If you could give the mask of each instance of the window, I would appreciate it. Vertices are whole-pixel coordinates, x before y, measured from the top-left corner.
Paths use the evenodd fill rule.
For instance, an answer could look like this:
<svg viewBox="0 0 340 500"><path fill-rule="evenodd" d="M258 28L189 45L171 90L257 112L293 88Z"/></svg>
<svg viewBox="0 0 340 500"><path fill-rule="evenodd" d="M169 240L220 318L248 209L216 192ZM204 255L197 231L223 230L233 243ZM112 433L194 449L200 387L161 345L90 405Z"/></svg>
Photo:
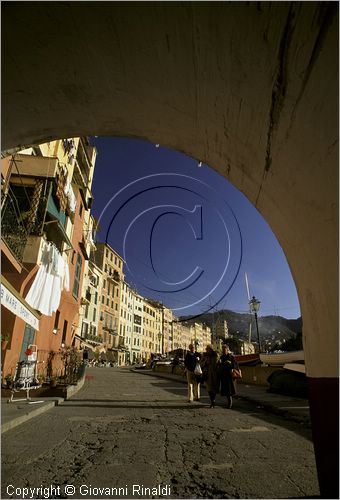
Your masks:
<svg viewBox="0 0 340 500"><path fill-rule="evenodd" d="M115 310L118 311L118 305L116 302L115 306Z"/></svg>
<svg viewBox="0 0 340 500"><path fill-rule="evenodd" d="M82 259L80 255L78 253L77 257L75 273L74 280L73 291L73 295L75 298L79 298L78 297L79 292L81 275L82 263Z"/></svg>
<svg viewBox="0 0 340 500"><path fill-rule="evenodd" d="M106 305L109 306L109 299L107 296Z"/></svg>
<svg viewBox="0 0 340 500"><path fill-rule="evenodd" d="M81 218L83 210L83 206L81 202L80 204L79 211L79 215Z"/></svg>
<svg viewBox="0 0 340 500"><path fill-rule="evenodd" d="M104 304L105 300L105 298L103 294L102 296L102 304Z"/></svg>
<svg viewBox="0 0 340 500"><path fill-rule="evenodd" d="M106 281L104 278L103 283L103 289L107 288L106 287Z"/></svg>
<svg viewBox="0 0 340 500"><path fill-rule="evenodd" d="M82 323L82 327L81 336L84 338L86 338L88 331L88 324L84 322Z"/></svg>
<svg viewBox="0 0 340 500"><path fill-rule="evenodd" d="M85 308L85 319L89 319L88 318L89 305L86 305Z"/></svg>
<svg viewBox="0 0 340 500"><path fill-rule="evenodd" d="M68 323L67 320L64 320L63 331L62 335L62 339L61 343L65 343L66 339Z"/></svg>
<svg viewBox="0 0 340 500"><path fill-rule="evenodd" d="M109 252L107 248L105 254L107 259L109 256Z"/></svg>
<svg viewBox="0 0 340 500"><path fill-rule="evenodd" d="M98 296L98 292L95 292L95 297L94 302L97 306Z"/></svg>
<svg viewBox="0 0 340 500"><path fill-rule="evenodd" d="M94 307L93 312L93 320L95 323L96 319L96 310Z"/></svg>
<svg viewBox="0 0 340 500"><path fill-rule="evenodd" d="M60 314L60 311L58 310L57 310L55 315L54 328L56 331L58 328Z"/></svg>

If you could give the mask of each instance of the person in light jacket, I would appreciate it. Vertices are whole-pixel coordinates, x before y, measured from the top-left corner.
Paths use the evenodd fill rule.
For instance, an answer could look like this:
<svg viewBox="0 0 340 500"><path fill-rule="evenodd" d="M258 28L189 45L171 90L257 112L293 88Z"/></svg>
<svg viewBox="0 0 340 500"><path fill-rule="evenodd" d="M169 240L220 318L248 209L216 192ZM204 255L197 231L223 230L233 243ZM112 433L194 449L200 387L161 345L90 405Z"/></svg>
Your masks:
<svg viewBox="0 0 340 500"><path fill-rule="evenodd" d="M193 344L189 344L189 352L186 354L184 362L186 372L188 387L188 402L199 401L200 397L200 384L194 372L197 362L199 364L200 354L196 352Z"/></svg>

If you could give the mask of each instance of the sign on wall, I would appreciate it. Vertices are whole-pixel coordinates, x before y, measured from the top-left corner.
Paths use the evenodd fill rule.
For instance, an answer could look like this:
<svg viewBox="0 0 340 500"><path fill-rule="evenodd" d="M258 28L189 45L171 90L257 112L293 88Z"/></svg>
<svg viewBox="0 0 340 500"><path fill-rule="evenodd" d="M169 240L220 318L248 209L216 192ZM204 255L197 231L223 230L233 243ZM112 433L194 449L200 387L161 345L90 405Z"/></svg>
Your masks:
<svg viewBox="0 0 340 500"><path fill-rule="evenodd" d="M39 321L29 309L1 282L1 291L0 295L1 299L1 304L17 316L22 319L36 330L39 330Z"/></svg>

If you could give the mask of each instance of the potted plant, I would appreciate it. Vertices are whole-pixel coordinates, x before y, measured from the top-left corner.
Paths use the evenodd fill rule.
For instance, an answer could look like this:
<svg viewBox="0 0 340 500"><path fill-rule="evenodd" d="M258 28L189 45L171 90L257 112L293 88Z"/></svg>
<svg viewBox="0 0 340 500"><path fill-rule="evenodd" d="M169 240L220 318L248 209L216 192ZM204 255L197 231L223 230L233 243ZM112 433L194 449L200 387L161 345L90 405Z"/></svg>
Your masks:
<svg viewBox="0 0 340 500"><path fill-rule="evenodd" d="M1 348L2 350L6 350L8 343L9 342L11 337L10 334L6 333L8 334L2 334L1 337Z"/></svg>
<svg viewBox="0 0 340 500"><path fill-rule="evenodd" d="M57 382L58 378L57 377L53 375L53 376L50 377L50 387L55 387L57 386Z"/></svg>
<svg viewBox="0 0 340 500"><path fill-rule="evenodd" d="M3 378L6 380L6 384L8 388L12 388L11 387L13 383L14 378L13 375L9 374L8 374Z"/></svg>

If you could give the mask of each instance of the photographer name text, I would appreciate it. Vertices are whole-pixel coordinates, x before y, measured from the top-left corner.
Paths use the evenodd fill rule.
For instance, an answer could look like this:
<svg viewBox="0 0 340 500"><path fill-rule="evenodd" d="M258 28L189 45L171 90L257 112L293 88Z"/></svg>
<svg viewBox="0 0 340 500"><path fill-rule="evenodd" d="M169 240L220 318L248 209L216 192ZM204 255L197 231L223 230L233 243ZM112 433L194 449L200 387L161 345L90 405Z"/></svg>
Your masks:
<svg viewBox="0 0 340 500"><path fill-rule="evenodd" d="M122 497L149 497L151 498L171 496L170 485L163 485L159 484L152 487L148 487L140 484L126 485L122 487L100 487L89 485L84 485L76 486L69 484L70 485L56 486L22 487L16 487L13 485L8 485L6 489L9 498L20 498L24 499L43 498L50 498L57 497L63 494L67 496L88 496L102 498L109 497L113 498Z"/></svg>

